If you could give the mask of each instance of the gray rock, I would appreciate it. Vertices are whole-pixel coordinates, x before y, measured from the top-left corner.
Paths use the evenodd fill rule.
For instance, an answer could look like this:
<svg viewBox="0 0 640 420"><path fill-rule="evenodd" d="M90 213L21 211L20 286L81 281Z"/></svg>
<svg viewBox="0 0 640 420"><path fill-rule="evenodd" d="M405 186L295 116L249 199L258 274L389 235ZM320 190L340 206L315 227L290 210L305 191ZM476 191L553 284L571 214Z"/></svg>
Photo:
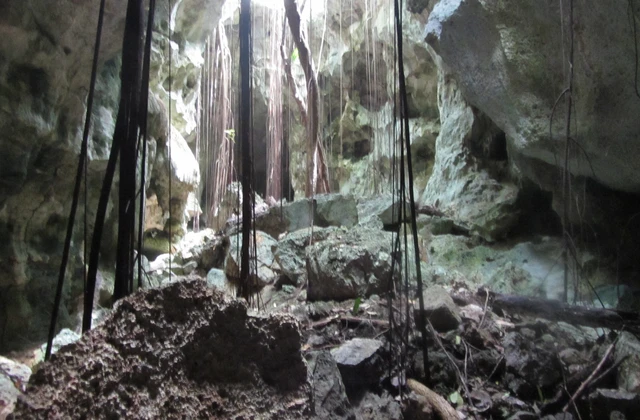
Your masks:
<svg viewBox="0 0 640 420"><path fill-rule="evenodd" d="M384 293L391 278L391 243L392 233L358 227L348 231L335 231L325 240L308 247L306 251L306 263L309 284L307 294L309 300L343 300Z"/></svg>
<svg viewBox="0 0 640 420"><path fill-rule="evenodd" d="M255 224L257 229L262 231L276 238L286 232L292 232L303 228L310 227L314 218L314 210L311 206L316 204L307 198L271 207L264 213L256 216Z"/></svg>
<svg viewBox="0 0 640 420"><path fill-rule="evenodd" d="M13 412L18 397L22 395L26 388L26 386L32 373L31 369L27 366L23 364L7 358L0 356L0 418L5 419L9 414Z"/></svg>
<svg viewBox="0 0 640 420"><path fill-rule="evenodd" d="M281 268L283 274L286 278L286 281L298 286L305 283L307 279L307 273L305 261L305 251L310 242L316 243L327 238L331 232L334 232L337 228L333 227L327 228L314 227L301 229L287 234L279 241L274 255Z"/></svg>
<svg viewBox="0 0 640 420"><path fill-rule="evenodd" d="M311 380L311 392L315 419L325 419L338 420L343 419L354 420L356 419L346 394L344 385L337 364L328 351L321 351L307 354L306 358L309 377Z"/></svg>
<svg viewBox="0 0 640 420"><path fill-rule="evenodd" d="M359 399L355 408L356 415L358 420L398 420L403 419L402 412L400 404L396 401L392 395L385 391L380 395L367 391L361 399Z"/></svg>
<svg viewBox="0 0 640 420"><path fill-rule="evenodd" d="M215 268L219 268L223 267L225 257L229 244L228 238L216 236L216 237L208 240L204 243L200 254L199 265L204 269Z"/></svg>
<svg viewBox="0 0 640 420"><path fill-rule="evenodd" d="M352 195L332 194L318 194L313 199L307 198L271 207L265 212L256 216L256 228L274 237L278 237L285 232L291 232L313 226L322 227L337 226L352 227L358 223L358 216L355 199ZM227 230L234 228L228 225Z"/></svg>
<svg viewBox="0 0 640 420"><path fill-rule="evenodd" d="M198 265L196 261L187 261L182 267L183 273L186 275L188 275L198 268Z"/></svg>
<svg viewBox="0 0 640 420"><path fill-rule="evenodd" d="M382 373L384 369L383 362L379 352L383 349L383 342L378 340L363 338L354 338L331 350L331 354L338 366L343 380L347 387L365 387L378 384Z"/></svg>
<svg viewBox="0 0 640 420"><path fill-rule="evenodd" d="M564 271L561 259L562 245L560 238L550 237L536 237L529 241L517 243L508 247L489 244L480 244L471 238L451 235L439 235L431 237L428 245L431 265L441 270L439 277L447 278L446 274L459 275L476 286L483 284L500 293L545 297L551 299L558 299L562 296ZM581 277L590 279L594 284L602 275L602 271L607 272L603 267L600 273L580 269ZM571 263L570 268L571 276L575 271L575 266ZM570 290L570 300L574 291Z"/></svg>
<svg viewBox="0 0 640 420"><path fill-rule="evenodd" d="M52 348L51 353L54 354L58 352L61 348L67 345L74 343L80 339L81 335L67 328L60 331L55 337L52 344ZM41 351L44 353L46 350L47 345L46 343L41 346Z"/></svg>
<svg viewBox="0 0 640 420"><path fill-rule="evenodd" d="M384 225L381 219L377 216L370 216L363 219L361 218L359 222L359 225L363 227L371 229L382 230L384 229Z"/></svg>
<svg viewBox="0 0 640 420"><path fill-rule="evenodd" d="M228 280L224 272L224 271L214 268L207 273L206 281L208 286L231 295L234 293L235 289L231 283Z"/></svg>
<svg viewBox="0 0 640 420"><path fill-rule="evenodd" d="M443 287L437 285L426 288L423 292L423 296L425 315L426 319L430 321L436 331L440 332L444 332L457 329L461 322L461 318L458 307L455 304L447 291ZM415 318L418 323L420 319L420 311L417 301L414 305Z"/></svg>
<svg viewBox="0 0 640 420"><path fill-rule="evenodd" d="M564 322L556 322L552 323L549 323L549 327L554 337L561 337L567 346L582 350L587 349L598 339L599 335L595 329L586 327L577 326Z"/></svg>
<svg viewBox="0 0 640 420"><path fill-rule="evenodd" d="M274 256L273 252L277 246L277 241L266 233L258 231L256 233L256 241L257 249L256 253L257 265L257 273L253 274L258 285L262 286L272 284L278 277L280 268ZM225 261L224 271L228 279L232 281L237 281L240 277L240 249L242 242L242 234L231 236L229 249Z"/></svg>
<svg viewBox="0 0 640 420"><path fill-rule="evenodd" d="M551 415L547 415L543 417L541 417L541 420L573 420L576 418L570 413L557 413L559 414Z"/></svg>
<svg viewBox="0 0 640 420"><path fill-rule="evenodd" d="M147 289L164 285L176 281L178 277L184 274L182 263L183 263L179 255L166 254L162 254L149 264L149 270L143 278L142 283L142 288Z"/></svg>
<svg viewBox="0 0 640 420"><path fill-rule="evenodd" d="M508 418L507 420L534 420L538 419L538 415L535 414L535 413L523 411L518 411Z"/></svg>
<svg viewBox="0 0 640 420"><path fill-rule="evenodd" d="M450 234L454 231L455 224L453 220L449 218L434 216L431 220L430 226L430 230L433 235L439 235Z"/></svg>
<svg viewBox="0 0 640 420"><path fill-rule="evenodd" d="M318 226L324 227L331 226L340 226L349 228L355 226L358 222L358 213L355 198L351 195L335 194L323 194L315 196L316 203L315 222Z"/></svg>
<svg viewBox="0 0 640 420"><path fill-rule="evenodd" d="M530 167L520 167L529 177L538 178L536 172L545 172L543 188L552 191L561 188L559 167L562 161L555 159L563 145L566 106L559 106L555 111L555 121L550 139L549 114L557 98L566 86L566 61L558 52L557 33L568 31L568 22L564 20L564 29L558 19L561 12L558 3L541 3L536 0L520 0L508 3L458 0L446 0L438 3L429 17L425 32L426 40L452 72L469 102L486 114L506 133L510 158L518 156L531 162ZM627 3L610 3L577 4L573 14L580 17L581 31L574 31L575 44L582 47L574 53L574 85L587 94L574 95L574 105L581 115L575 128L580 134L580 148L590 157L587 165L583 153L571 154L569 165L574 174L588 176L613 189L637 193L640 189L640 173L637 169L640 145L637 139L636 117L640 112L640 104L633 89L628 89L628 80L634 81L634 44L626 41L633 38L633 29L627 18Z"/></svg>
<svg viewBox="0 0 640 420"><path fill-rule="evenodd" d="M617 370L617 384L619 389L627 392L640 393L640 341L633 334L626 332L622 332L616 348L615 355L616 362L620 361L623 357L626 357Z"/></svg>
<svg viewBox="0 0 640 420"><path fill-rule="evenodd" d="M508 371L516 376L510 380L510 389L522 398L535 395L537 387L546 387L555 384L561 377L561 372L558 360L556 355L537 345L533 340L527 339L515 332L511 332L506 334L502 341L504 349L505 364Z"/></svg>
<svg viewBox="0 0 640 420"><path fill-rule="evenodd" d="M637 415L640 410L640 394L614 389L598 389L589 394L588 399L592 418L596 419L608 419L613 412L617 412L616 417L630 419L637 418Z"/></svg>
<svg viewBox="0 0 640 420"><path fill-rule="evenodd" d="M195 261L200 268L207 270L214 267L218 268L222 267L228 244L228 239L217 235L212 229L204 229L198 232L188 232L183 239L179 242L177 254L184 263Z"/></svg>
<svg viewBox="0 0 640 420"><path fill-rule="evenodd" d="M365 223L372 219L379 220L386 226L396 225L400 222L401 210L401 202L397 199L394 201L392 194L381 194L376 196L359 200L357 207L359 220L363 221L361 224ZM410 210L408 202L406 205L406 214L410 216Z"/></svg>

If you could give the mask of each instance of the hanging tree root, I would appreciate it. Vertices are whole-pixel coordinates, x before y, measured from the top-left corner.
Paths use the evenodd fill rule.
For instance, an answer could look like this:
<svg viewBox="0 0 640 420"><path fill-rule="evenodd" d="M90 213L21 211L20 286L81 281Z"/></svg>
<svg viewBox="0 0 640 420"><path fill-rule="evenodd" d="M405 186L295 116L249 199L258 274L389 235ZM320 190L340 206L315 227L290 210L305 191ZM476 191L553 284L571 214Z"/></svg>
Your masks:
<svg viewBox="0 0 640 420"><path fill-rule="evenodd" d="M319 89L313 61L301 25L301 19L295 0L284 0L285 13L295 45L298 49L298 56L305 76L307 88L307 107L302 119L306 121L308 138L307 143L307 155L306 159L307 171L305 194L308 198L315 193L329 193L328 170L322 148L319 132ZM295 90L295 83L291 84L290 70L290 63L287 62L281 47L281 53L285 61L285 69L290 86L294 89L294 96L298 102L301 97Z"/></svg>

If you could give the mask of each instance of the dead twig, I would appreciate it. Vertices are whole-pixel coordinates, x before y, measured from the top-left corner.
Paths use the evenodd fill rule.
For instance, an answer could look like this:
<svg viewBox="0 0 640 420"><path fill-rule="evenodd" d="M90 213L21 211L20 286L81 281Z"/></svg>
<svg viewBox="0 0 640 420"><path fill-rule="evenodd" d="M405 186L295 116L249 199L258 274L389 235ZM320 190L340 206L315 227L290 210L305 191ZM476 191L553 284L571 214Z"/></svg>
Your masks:
<svg viewBox="0 0 640 420"><path fill-rule="evenodd" d="M369 318L356 317L347 315L333 315L329 317L311 324L311 328L315 329L324 327L334 321L340 321L349 324L349 323L356 324L371 324L377 327L389 328L389 321L377 319Z"/></svg>
<svg viewBox="0 0 640 420"><path fill-rule="evenodd" d="M598 383L610 373L614 370L618 368L620 364L626 360L629 355L626 355L620 359L607 369L601 374L593 380L591 384L594 385Z"/></svg>
<svg viewBox="0 0 640 420"><path fill-rule="evenodd" d="M578 389L573 395L568 403L564 407L562 411L566 413L568 409L587 387L591 383L607 361L617 342L617 338L608 348L603 357L597 366L588 378L582 383Z"/></svg>
<svg viewBox="0 0 640 420"><path fill-rule="evenodd" d="M371 318L364 318L345 315L339 317L341 321L348 323L353 323L358 324L369 323L375 326L387 328L389 327L389 321Z"/></svg>
<svg viewBox="0 0 640 420"><path fill-rule="evenodd" d="M322 320L311 323L310 327L314 329L321 328L329 324L340 317L340 315L333 315L331 316L326 318Z"/></svg>
<svg viewBox="0 0 640 420"><path fill-rule="evenodd" d="M495 373L499 367L505 356L503 355L502 354L500 358L494 367L492 371L482 383L479 388L484 388L484 387L490 380L490 379Z"/></svg>
<svg viewBox="0 0 640 420"><path fill-rule="evenodd" d="M428 319L427 322L431 333L434 339L440 348L447 357L451 364L453 366L457 373L458 378L460 382L460 386L464 389L466 398L470 408L474 411L474 417L477 418L475 414L476 408L473 403L470 396L470 392L467 384L459 368L455 362L450 354L446 350L439 337L435 331L430 321Z"/></svg>
<svg viewBox="0 0 640 420"><path fill-rule="evenodd" d="M489 300L489 297L490 295L488 291L486 291L485 304L483 310L483 315L479 324L478 325L478 329L481 328L482 325L485 319L486 314L487 312L487 308Z"/></svg>

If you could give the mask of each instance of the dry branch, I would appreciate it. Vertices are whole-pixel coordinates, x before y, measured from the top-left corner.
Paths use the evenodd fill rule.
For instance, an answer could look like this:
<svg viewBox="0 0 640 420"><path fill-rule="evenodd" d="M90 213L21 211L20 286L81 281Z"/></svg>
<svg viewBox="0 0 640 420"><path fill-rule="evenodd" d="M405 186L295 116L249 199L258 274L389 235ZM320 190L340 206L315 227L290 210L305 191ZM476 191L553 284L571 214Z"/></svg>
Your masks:
<svg viewBox="0 0 640 420"><path fill-rule="evenodd" d="M345 315L334 315L311 324L311 327L315 329L324 327L334 321L341 321L345 323L358 324L371 324L378 327L387 328L389 327L389 323L387 320L383 320L370 318L364 318Z"/></svg>
<svg viewBox="0 0 640 420"><path fill-rule="evenodd" d="M459 417L455 409L447 402L445 398L436 393L424 385L417 381L412 379L407 379L407 386L414 392L427 400L443 420L458 420Z"/></svg>
<svg viewBox="0 0 640 420"><path fill-rule="evenodd" d="M483 296L489 293L491 302L494 309L498 309L513 313L527 314L553 321L561 321L573 324L596 328L606 328L616 330L624 329L636 335L640 335L640 314L634 312L622 311L611 309L590 308L566 304L555 300L499 294L482 288L478 290L478 295Z"/></svg>

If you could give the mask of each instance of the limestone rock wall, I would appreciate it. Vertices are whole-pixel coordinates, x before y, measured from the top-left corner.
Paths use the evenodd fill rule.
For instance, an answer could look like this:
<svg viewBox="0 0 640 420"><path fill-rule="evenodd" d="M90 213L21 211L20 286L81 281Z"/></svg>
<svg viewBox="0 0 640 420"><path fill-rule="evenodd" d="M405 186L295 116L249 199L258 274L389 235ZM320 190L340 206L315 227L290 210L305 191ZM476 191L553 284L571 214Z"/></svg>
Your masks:
<svg viewBox="0 0 640 420"><path fill-rule="evenodd" d="M23 345L45 332L55 287L55 279L59 264L81 139L85 108L98 12L99 2L60 1L53 7L45 2L27 2L10 0L0 4L0 153L0 290L0 350ZM108 66L103 66L98 88L103 94L96 105L89 168L90 203L95 203L114 124L113 93L117 102L118 87ZM126 1L117 1L110 4L106 14L101 59L102 64L114 58L121 47ZM81 244L75 242L70 273L74 278L66 292L78 295L78 279L72 270L80 262ZM68 321L64 309L61 320Z"/></svg>
<svg viewBox="0 0 640 420"><path fill-rule="evenodd" d="M465 101L489 118L504 132L511 174L520 181L532 181L553 196L552 205L557 214L563 215L563 203L570 202L569 221L581 226L590 226L586 235L603 249L609 249L630 263L640 244L630 238L636 237L640 227L633 215L638 212L637 195L640 191L640 172L637 165L640 149L638 115L640 111L640 99L636 94L634 36L631 15L639 16L639 5L630 10L627 3L575 3L573 33L574 39L572 141L569 162L572 184L571 197L563 198L562 184L567 106L561 95L568 85L569 26L567 9L561 10L561 2L474 0L440 0L429 17L424 33L427 42L441 59L445 70L456 81Z"/></svg>
<svg viewBox="0 0 640 420"><path fill-rule="evenodd" d="M6 0L0 6L0 236L0 351L23 347L31 342L43 340L48 325L81 142L99 3L64 0L55 3ZM152 59L152 95L150 109L149 173L148 195L157 195L161 223L180 235L186 224L184 214L188 193L196 188L199 181L199 170L188 142L195 140L196 97L199 87L199 68L202 64L202 42L212 20L218 22L222 0L185 0L175 2L172 12L161 2L158 7ZM122 47L126 1L107 2L100 55L100 63L89 144L87 215L89 236L93 228L96 206L112 138L119 98L119 53ZM80 205L60 319L61 325L70 325L82 288L84 206ZM115 232L109 216L105 232L103 258L108 269ZM171 122L168 117L169 88L172 92ZM171 163L167 162L169 137L172 145ZM171 178L173 192L171 203L168 194L168 183ZM200 18L196 22L192 18L196 9ZM169 207L176 217L169 221ZM170 79L168 61L170 56L172 62ZM108 209L110 216L115 200Z"/></svg>
<svg viewBox="0 0 640 420"><path fill-rule="evenodd" d="M491 153L486 150L502 134L493 127L491 122L478 111L468 104L461 92L455 79L451 76L438 56L433 52L434 61L439 65L438 102L442 122L440 133L436 142L436 151L433 172L421 197L421 203L440 209L459 222L467 226L471 232L480 236L489 241L493 241L507 234L518 220L518 210L516 204L519 190L506 175L506 157L498 153Z"/></svg>
<svg viewBox="0 0 640 420"><path fill-rule="evenodd" d="M564 126L566 106L561 103L556 110L550 138L550 114L556 100L567 86L568 18L567 11L561 11L559 2L542 3L531 0L522 0L515 4L486 0L443 0L438 3L430 17L425 33L427 40L455 75L467 99L494 120L506 132L512 153L554 165L564 146ZM634 42L627 3L577 3L575 7L574 42L574 96L577 139L593 165L593 173L581 152L571 157L571 169L574 174L592 177L609 188L634 193L640 192L640 174L635 164L640 151L636 118L640 109L640 102L634 90Z"/></svg>

